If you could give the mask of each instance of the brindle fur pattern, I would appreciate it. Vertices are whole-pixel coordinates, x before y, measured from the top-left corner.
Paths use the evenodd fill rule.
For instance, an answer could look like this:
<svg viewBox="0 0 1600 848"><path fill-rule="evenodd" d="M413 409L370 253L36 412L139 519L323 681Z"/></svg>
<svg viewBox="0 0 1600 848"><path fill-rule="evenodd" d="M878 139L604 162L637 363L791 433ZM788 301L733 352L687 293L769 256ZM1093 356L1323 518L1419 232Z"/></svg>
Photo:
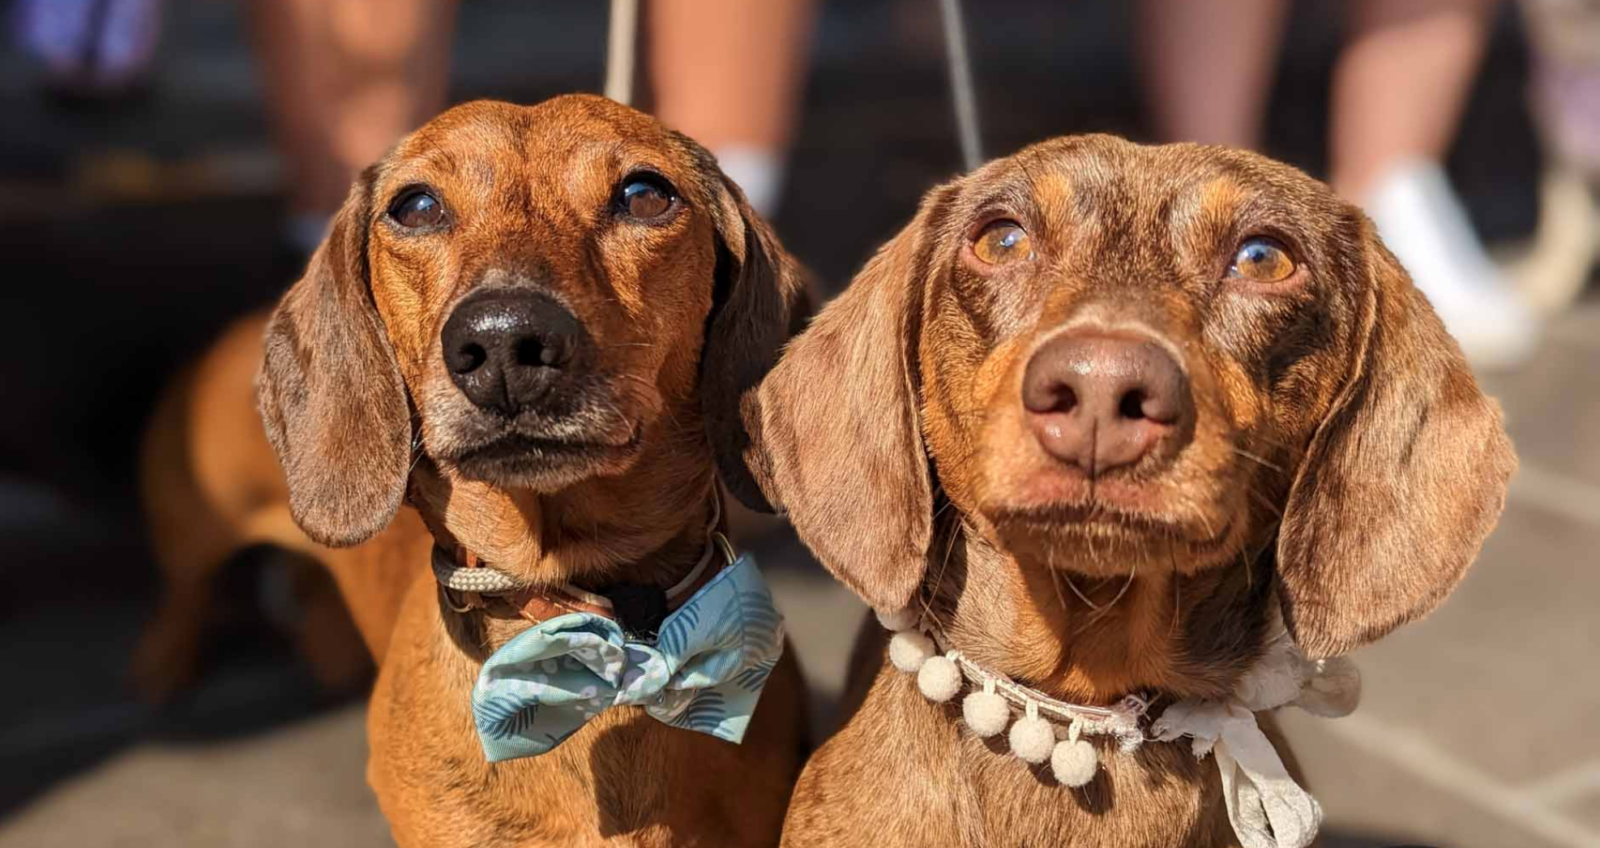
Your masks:
<svg viewBox="0 0 1600 848"><path fill-rule="evenodd" d="M1459 580L1498 516L1515 460L1496 404L1481 394L1456 345L1361 212L1303 173L1249 153L1191 145L1149 147L1095 135L1046 141L929 192L912 221L790 347L753 402L764 487L826 567L879 610L919 604L956 647L983 666L1075 703L1109 704L1133 691L1173 698L1226 696L1258 654L1275 603L1302 649L1312 657L1346 653L1433 609ZM933 705L885 661L881 635L860 650L845 726L810 759L791 805L783 844L798 846L1213 846L1234 845L1213 763L1196 761L1184 744L1147 744L1132 756L1102 747L1102 772L1080 791L1007 754L1005 739L979 740L961 728L959 704ZM1168 347L1187 375L1197 413L1192 440L1180 451L1094 478L1065 471L1030 435L1019 395L1028 357L1050 338L1080 328L1137 332ZM1237 245L1256 234L1278 239L1297 263L1290 278L1267 285L1228 275ZM969 247L982 225L1002 217L1027 229L1035 256L1016 264L985 266Z"/></svg>

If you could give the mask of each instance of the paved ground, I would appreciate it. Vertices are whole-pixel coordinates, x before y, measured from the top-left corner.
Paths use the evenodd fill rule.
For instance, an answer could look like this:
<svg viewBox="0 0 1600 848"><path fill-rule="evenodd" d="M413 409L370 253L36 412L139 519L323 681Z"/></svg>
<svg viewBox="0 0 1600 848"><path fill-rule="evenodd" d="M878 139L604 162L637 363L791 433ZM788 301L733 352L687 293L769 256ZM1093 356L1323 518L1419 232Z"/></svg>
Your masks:
<svg viewBox="0 0 1600 848"><path fill-rule="evenodd" d="M113 113L61 112L33 100L16 56L0 54L0 235L10 279L0 290L0 381L9 409L0 419L0 656L14 694L0 701L0 846L167 846L388 845L385 828L361 779L365 754L360 704L324 701L251 609L260 569L238 568L222 587L241 614L211 644L211 672L199 689L160 711L134 703L120 680L129 647L150 607L153 580L131 495L133 444L157 386L229 316L273 296L289 274L272 254L279 171L263 141L250 70L229 4L177 3L157 97ZM1467 582L1439 614L1363 653L1367 702L1354 717L1331 723L1290 713L1285 722L1329 815L1330 844L1350 848L1412 843L1469 848L1600 846L1600 681L1593 671L1600 572L1600 302L1591 301L1558 323L1538 358L1520 373L1488 381L1505 404L1524 463L1505 518ZM908 215L920 191L956 167L925 3L831 2L787 207L777 224L790 246L835 282ZM1088 129L1140 133L1125 27L1114 4L1077 4L1066 14L1046 3L1004 2L974 23L989 147L1000 153L1047 134ZM479 0L466 6L456 92L527 100L598 84L599 5ZM1510 32L1497 41L1452 167L1482 230L1499 239L1531 227L1533 149L1518 102L1523 58ZM813 684L819 729L827 728L858 606L780 536L763 551ZM1330 34L1326 3L1300 7L1273 109L1272 152L1314 170L1319 164Z"/></svg>
<svg viewBox="0 0 1600 848"><path fill-rule="evenodd" d="M1286 724L1338 829L1457 846L1600 846L1600 694L1593 656L1600 637L1595 605L1600 599L1600 455L1595 452L1600 434L1600 303L1591 302L1553 327L1551 339L1536 361L1518 374L1488 381L1489 390L1502 399L1522 460L1506 514L1464 584L1438 614L1360 654L1367 690L1361 710L1347 719L1329 722L1291 714Z"/></svg>

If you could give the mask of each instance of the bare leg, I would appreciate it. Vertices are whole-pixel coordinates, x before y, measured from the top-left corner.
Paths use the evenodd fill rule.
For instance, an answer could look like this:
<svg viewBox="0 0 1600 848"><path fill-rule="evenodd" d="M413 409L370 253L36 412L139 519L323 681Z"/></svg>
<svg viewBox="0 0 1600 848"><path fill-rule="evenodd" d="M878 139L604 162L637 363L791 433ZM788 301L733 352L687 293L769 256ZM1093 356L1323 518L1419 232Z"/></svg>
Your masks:
<svg viewBox="0 0 1600 848"><path fill-rule="evenodd" d="M776 205L778 177L795 126L815 17L815 0L653 0L649 3L650 67L657 113L666 123L690 135L717 154L725 169L746 191L761 212L769 214Z"/></svg>
<svg viewBox="0 0 1600 848"><path fill-rule="evenodd" d="M1442 161L1450 146L1486 42L1498 0L1351 0L1350 40L1338 60L1333 77L1331 147L1332 183L1346 197L1363 198L1386 169L1405 159Z"/></svg>
<svg viewBox="0 0 1600 848"><path fill-rule="evenodd" d="M1262 121L1284 26L1287 4L1282 0L1140 0L1136 35L1155 131L1165 141L1192 141L1248 148L1259 147Z"/></svg>
<svg viewBox="0 0 1600 848"><path fill-rule="evenodd" d="M1351 37L1334 71L1330 151L1333 185L1345 196L1363 205L1389 248L1396 254L1475 366L1488 369L1515 366L1531 354L1538 337L1537 323L1488 257L1442 167L1485 46L1497 0L1352 0Z"/></svg>
<svg viewBox="0 0 1600 848"><path fill-rule="evenodd" d="M338 209L354 176L402 136L443 107L447 86L449 54L455 14L455 0L254 0L249 7L264 78L268 108L289 167L291 214L324 219Z"/></svg>
<svg viewBox="0 0 1600 848"><path fill-rule="evenodd" d="M778 207L784 164L799 109L816 13L816 0L648 0L649 70L657 115L667 124L691 136L715 154L723 171L741 187L757 213L770 218ZM777 520L729 502L729 525L735 540L745 545L779 525Z"/></svg>

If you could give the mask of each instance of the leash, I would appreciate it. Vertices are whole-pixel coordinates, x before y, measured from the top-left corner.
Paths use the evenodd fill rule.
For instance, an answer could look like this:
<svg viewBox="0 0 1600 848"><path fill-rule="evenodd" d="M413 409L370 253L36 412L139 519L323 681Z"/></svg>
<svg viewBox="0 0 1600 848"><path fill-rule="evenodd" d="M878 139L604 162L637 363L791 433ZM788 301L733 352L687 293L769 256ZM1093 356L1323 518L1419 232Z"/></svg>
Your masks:
<svg viewBox="0 0 1600 848"><path fill-rule="evenodd" d="M638 23L638 0L610 0L605 75L603 92L605 97L625 105L632 105L635 70Z"/></svg>
<svg viewBox="0 0 1600 848"><path fill-rule="evenodd" d="M970 172L982 164L981 131L977 109L973 72L966 39L965 23L960 0L939 0L953 110L965 169Z"/></svg>
<svg viewBox="0 0 1600 848"><path fill-rule="evenodd" d="M964 168L969 171L977 168L983 161L981 135L973 73L961 0L940 0L940 10L952 104ZM638 40L638 0L610 0L604 86L604 96L625 105L632 105Z"/></svg>

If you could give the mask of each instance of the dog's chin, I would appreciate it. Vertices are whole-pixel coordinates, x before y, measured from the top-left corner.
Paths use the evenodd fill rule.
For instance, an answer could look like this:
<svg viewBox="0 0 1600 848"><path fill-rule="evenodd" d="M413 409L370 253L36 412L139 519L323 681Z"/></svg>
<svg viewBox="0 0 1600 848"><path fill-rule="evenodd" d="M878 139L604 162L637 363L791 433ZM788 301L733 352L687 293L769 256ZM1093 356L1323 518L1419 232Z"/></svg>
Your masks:
<svg viewBox="0 0 1600 848"><path fill-rule="evenodd" d="M543 438L511 433L468 448L450 458L449 463L464 478L480 481L500 488L525 490L548 493L562 490L589 479L623 473L632 465L639 453L640 441L637 431L627 441L615 442L566 438Z"/></svg>
<svg viewBox="0 0 1600 848"><path fill-rule="evenodd" d="M983 512L995 530L1001 547L1022 561L1093 577L1121 576L1149 571L1192 573L1235 558L1242 543L1241 528L1226 520L1209 526L1197 526L1155 514L1125 511L1097 503L1061 503L1023 507L997 507Z"/></svg>

